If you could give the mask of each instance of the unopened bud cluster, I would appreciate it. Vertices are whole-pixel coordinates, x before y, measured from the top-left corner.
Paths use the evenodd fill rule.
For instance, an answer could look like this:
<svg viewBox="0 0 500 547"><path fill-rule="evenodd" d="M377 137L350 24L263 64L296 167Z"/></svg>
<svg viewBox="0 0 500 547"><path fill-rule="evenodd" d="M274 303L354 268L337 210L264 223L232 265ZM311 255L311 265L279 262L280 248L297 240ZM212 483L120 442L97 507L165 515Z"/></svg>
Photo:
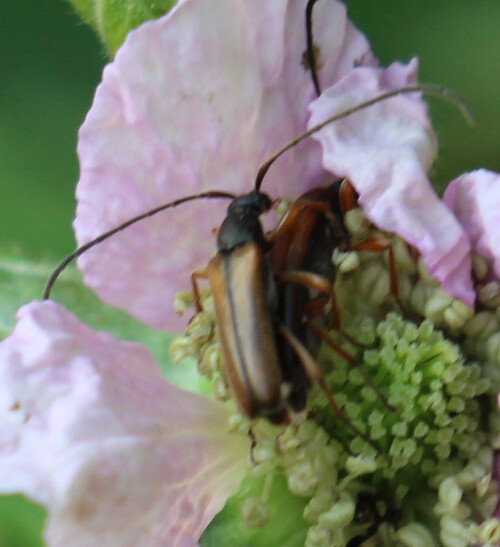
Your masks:
<svg viewBox="0 0 500 547"><path fill-rule="evenodd" d="M208 290L202 290L200 296L200 305L202 310L194 315L190 321L183 336L179 336L174 339L170 347L170 355L173 361L178 363L187 358L192 358L196 360L199 373L212 382L213 393L216 398L225 402L229 397L227 388L222 371L221 357L213 308L213 298ZM174 306L178 313L182 313L194 304L194 297L192 293L186 291L177 294Z"/></svg>
<svg viewBox="0 0 500 547"><path fill-rule="evenodd" d="M495 398L500 389L500 315L497 311L500 288L490 282L478 288L479 312L448 296L428 274L414 251L398 238L390 237L398 277L396 283L391 279L388 253L335 251L332 259L337 268L336 291L344 334L332 330L327 334L356 359L353 366L331 348L323 347L316 358L343 417L336 416L320 388L312 386L306 413L296 417L290 426L278 428L261 419L250 425L246 419L234 417L234 431L250 430L253 441L248 476L265 483L262 494L245 499L240 507L241 517L249 528L283 525L270 518L268 495L276 476L285 477L289 495L304 499L304 543L306 547L343 547L351 540L358 545L366 540L378 545L402 547L500 545L500 523L494 516L499 499L498 485L493 474L494 451L500 447L500 418ZM201 374L212 380L216 398L229 400L221 362L211 295L204 291L201 298L202 312L195 314L184 335L173 342L171 351L175 361L194 356ZM370 227L358 209L345 218L354 242L374 236L389 238ZM191 294L181 294L176 305L182 311L193 302ZM475 268L481 273L482 262L477 256ZM326 318L322 328L329 330Z"/></svg>

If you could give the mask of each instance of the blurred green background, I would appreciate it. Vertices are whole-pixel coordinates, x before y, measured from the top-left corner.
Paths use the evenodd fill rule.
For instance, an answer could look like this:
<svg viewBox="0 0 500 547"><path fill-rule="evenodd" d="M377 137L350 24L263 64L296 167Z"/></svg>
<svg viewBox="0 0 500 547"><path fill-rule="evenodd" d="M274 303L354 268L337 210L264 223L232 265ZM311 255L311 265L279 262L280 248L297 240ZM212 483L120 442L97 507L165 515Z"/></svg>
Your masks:
<svg viewBox="0 0 500 547"><path fill-rule="evenodd" d="M74 187L78 174L75 150L77 131L90 105L106 56L96 36L74 15L70 6L62 0L5 0L0 7L1 30L0 35L0 248L4 255L20 253L37 258L60 258L74 248L74 241L70 225L74 209ZM451 105L431 99L433 117L442 147L432 176L441 186L462 172L480 167L500 171L500 31L500 1L493 0L349 0L350 16L368 36L378 57L385 65L396 59L407 61L416 54L421 58L420 81L444 84L464 96L475 114L477 125L472 129L467 126ZM36 547L43 516L41 511L17 498L0 498L0 547Z"/></svg>

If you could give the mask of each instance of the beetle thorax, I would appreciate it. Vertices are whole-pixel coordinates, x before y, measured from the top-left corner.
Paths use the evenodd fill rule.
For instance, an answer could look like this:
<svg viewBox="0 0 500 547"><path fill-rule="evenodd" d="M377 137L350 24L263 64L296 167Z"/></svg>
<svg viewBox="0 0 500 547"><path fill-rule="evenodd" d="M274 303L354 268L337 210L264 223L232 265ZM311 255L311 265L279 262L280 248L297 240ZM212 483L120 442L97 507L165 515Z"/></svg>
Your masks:
<svg viewBox="0 0 500 547"><path fill-rule="evenodd" d="M227 215L219 230L217 244L219 251L229 251L242 244L253 241L266 248L268 247L259 218L261 214L269 210L271 206L271 200L267 195L259 192L253 191L251 193L235 198L228 207Z"/></svg>

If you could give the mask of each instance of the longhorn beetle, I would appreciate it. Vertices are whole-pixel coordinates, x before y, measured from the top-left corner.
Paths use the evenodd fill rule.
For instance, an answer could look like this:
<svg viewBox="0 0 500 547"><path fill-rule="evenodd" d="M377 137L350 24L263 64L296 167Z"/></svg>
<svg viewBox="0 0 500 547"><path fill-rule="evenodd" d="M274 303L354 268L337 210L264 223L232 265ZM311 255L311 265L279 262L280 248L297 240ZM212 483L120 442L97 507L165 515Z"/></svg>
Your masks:
<svg viewBox="0 0 500 547"><path fill-rule="evenodd" d="M261 416L274 423L288 423L290 410L302 407L310 381L320 384L335 412L340 415L332 396L325 384L319 367L295 334L278 321L276 291L271 265L267 254L273 244L265 237L259 217L271 208L271 199L260 190L265 175L276 159L299 143L327 125L386 99L403 93L424 92L446 97L457 103L463 110L463 102L451 92L441 86L427 85L409 85L377 96L329 118L292 140L264 163L258 171L253 190L247 194L239 196L216 190L189 196L167 203L133 218L81 246L63 260L48 279L43 295L44 300L50 298L50 292L58 276L70 262L94 246L141 220L192 200L222 198L231 200L226 217L218 233L217 244L218 251L206 268L193 273L193 290L198 295L197 281L201 277L208 278L214 300L226 378L233 396L241 411L250 418ZM290 369L281 357L277 340L281 335L300 361L300 374L290 374ZM289 383L289 390L284 389L284 383Z"/></svg>

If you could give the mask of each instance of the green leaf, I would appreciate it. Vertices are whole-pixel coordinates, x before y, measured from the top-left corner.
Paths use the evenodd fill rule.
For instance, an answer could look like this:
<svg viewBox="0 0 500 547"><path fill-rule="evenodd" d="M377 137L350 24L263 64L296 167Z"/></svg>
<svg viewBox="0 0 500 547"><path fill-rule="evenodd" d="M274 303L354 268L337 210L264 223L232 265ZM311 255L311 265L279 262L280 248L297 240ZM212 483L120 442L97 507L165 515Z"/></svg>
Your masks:
<svg viewBox="0 0 500 547"><path fill-rule="evenodd" d="M87 23L96 30L111 56L116 52L127 36L128 32L145 22L159 17L168 12L175 4L177 0L68 0Z"/></svg>
<svg viewBox="0 0 500 547"><path fill-rule="evenodd" d="M45 518L45 511L39 506L34 503L27 501L23 496L0 496L0 547L41 547L45 545L42 539L42 531Z"/></svg>
<svg viewBox="0 0 500 547"><path fill-rule="evenodd" d="M144 345L151 351L166 378L179 387L203 394L210 393L211 389L208 381L198 375L195 362L190 361L177 365L173 364L169 358L169 348L173 335L149 327L137 321L122 311L104 304L88 289L83 285L80 273L75 267L68 267L58 279L51 294L51 298L60 303L82 320L97 330L105 330L115 335L118 339L135 341ZM36 260L0 251L0 339L10 334L14 328L16 311L24 304L41 298L45 283L57 264L58 261Z"/></svg>
<svg viewBox="0 0 500 547"><path fill-rule="evenodd" d="M270 513L270 521L264 528L256 530L252 530L245 526L239 514L239 506L244 499L254 496L261 496L263 491L265 478L257 479L247 477L236 495L229 499L224 508L214 519L204 533L200 541L201 547L218 547L222 545L226 547L303 547L309 525L304 521L302 514L307 501L290 494L284 477L278 476L274 478L267 503Z"/></svg>

